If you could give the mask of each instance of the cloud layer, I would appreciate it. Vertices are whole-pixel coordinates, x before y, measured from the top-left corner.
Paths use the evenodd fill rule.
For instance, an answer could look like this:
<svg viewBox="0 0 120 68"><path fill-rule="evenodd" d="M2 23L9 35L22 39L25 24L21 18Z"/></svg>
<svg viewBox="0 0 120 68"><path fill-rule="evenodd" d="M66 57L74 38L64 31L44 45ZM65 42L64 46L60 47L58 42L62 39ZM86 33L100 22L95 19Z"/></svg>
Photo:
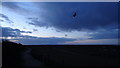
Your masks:
<svg viewBox="0 0 120 68"><path fill-rule="evenodd" d="M90 40L91 39L118 39L118 29L112 29L110 30L99 30L95 32L92 33L92 32L87 35L91 36Z"/></svg>
<svg viewBox="0 0 120 68"><path fill-rule="evenodd" d="M47 38L43 37L38 37L26 35L22 35L21 33L32 33L29 31L21 31L18 29L13 29L9 27L2 27L2 35L3 33L2 37L11 37L11 39L9 40L13 41L27 45L58 45L69 44L73 45L71 44L75 45L84 44L90 44L88 45L93 44L117 44L118 42L116 38L117 37L116 32L118 31L114 32L110 32L115 30L107 31L106 34L104 32L106 31L102 30L101 29L101 33L100 31L98 32L92 33L88 35L92 36L92 37L91 39L87 39L79 40L70 38L66 38L52 37L45 37ZM15 38L12 38L13 37Z"/></svg>
<svg viewBox="0 0 120 68"><path fill-rule="evenodd" d="M63 31L72 31L76 30L79 31L83 29L94 30L96 30L102 28L107 29L105 28L109 26L116 28L117 28L118 20L118 6L117 4L119 3L106 3L108 2L104 3L79 3L75 2L77 3L47 3L44 7L45 10L49 12L43 13L42 14L44 15L40 16L41 13L38 13L39 18L29 18L27 19L32 21L30 22L29 23L29 24L41 27L56 27L54 28L59 29ZM78 15L74 18L73 19L73 15L75 11L77 14ZM41 4L40 6L38 5L42 3L40 3L36 3L40 8ZM42 17L42 21L41 19Z"/></svg>
<svg viewBox="0 0 120 68"><path fill-rule="evenodd" d="M37 44L44 45L48 45L46 44L50 45L61 44L65 42L77 40L75 39L69 38L65 38L51 37L46 38L42 37L38 37L26 35L22 35L21 33L33 33L29 31L21 31L18 29L13 29L9 27L2 27L2 37L12 37L11 38L10 40L14 41L15 40L20 43L28 45L39 45ZM12 38L13 36L15 38ZM7 39L8 38L6 38L6 39Z"/></svg>
<svg viewBox="0 0 120 68"><path fill-rule="evenodd" d="M18 29L13 29L9 27L2 27L2 37L18 37L22 35L21 33L33 33L29 31L22 31Z"/></svg>
<svg viewBox="0 0 120 68"><path fill-rule="evenodd" d="M2 22L13 23L6 15L0 13L0 22Z"/></svg>
<svg viewBox="0 0 120 68"><path fill-rule="evenodd" d="M40 37L35 37L29 36L25 36L21 39L19 39L19 42L27 45L55 45L64 44L65 42L72 41L77 40L75 39L69 38L65 38L51 37L46 38Z"/></svg>
<svg viewBox="0 0 120 68"><path fill-rule="evenodd" d="M29 24L41 27L53 27L60 30L65 31L72 31L76 30L79 31L83 29L95 30L101 28L105 28L105 30L107 26L109 26L117 28L118 27L114 26L118 24L118 3L116 2L51 2L43 3L45 2L28 3L18 3L14 2L10 3L7 2L3 3L3 7L4 6L11 9L16 11L17 12L21 14L23 13L27 15L28 15L28 11L32 13L33 11L33 14L37 16L36 17L28 18ZM31 8L27 9L22 7L27 5L31 6ZM77 14L77 15L74 19L73 16L74 12L78 13ZM35 10L36 12L35 14L34 12ZM33 5L28 5L30 4L32 4ZM33 10L31 9L35 9ZM32 10L32 12L30 11ZM24 6L21 6L22 5Z"/></svg>

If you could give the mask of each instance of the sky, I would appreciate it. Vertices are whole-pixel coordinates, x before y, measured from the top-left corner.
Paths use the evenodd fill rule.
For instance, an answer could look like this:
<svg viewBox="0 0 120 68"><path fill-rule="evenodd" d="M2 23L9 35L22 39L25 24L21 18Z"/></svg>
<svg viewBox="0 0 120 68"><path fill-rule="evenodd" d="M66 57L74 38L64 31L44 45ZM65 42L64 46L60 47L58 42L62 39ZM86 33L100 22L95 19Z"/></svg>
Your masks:
<svg viewBox="0 0 120 68"><path fill-rule="evenodd" d="M57 45L62 44L71 45L81 45L85 44L89 45L94 44L118 44L118 2L2 2L2 12L0 12L0 19L2 31L2 37L0 37L1 38L5 39L9 39L11 41L24 44L27 45ZM73 17L73 16L75 12L77 16Z"/></svg>
<svg viewBox="0 0 120 68"><path fill-rule="evenodd" d="M4 2L118 2L120 0L1 0Z"/></svg>

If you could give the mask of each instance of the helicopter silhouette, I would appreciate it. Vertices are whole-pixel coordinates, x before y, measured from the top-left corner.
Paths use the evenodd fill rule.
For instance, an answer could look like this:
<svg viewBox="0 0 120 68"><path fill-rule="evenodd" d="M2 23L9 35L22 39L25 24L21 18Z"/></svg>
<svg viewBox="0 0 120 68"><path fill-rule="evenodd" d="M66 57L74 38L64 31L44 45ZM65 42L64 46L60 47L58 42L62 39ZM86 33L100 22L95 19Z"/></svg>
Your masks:
<svg viewBox="0 0 120 68"><path fill-rule="evenodd" d="M76 17L76 11L73 15L73 17Z"/></svg>

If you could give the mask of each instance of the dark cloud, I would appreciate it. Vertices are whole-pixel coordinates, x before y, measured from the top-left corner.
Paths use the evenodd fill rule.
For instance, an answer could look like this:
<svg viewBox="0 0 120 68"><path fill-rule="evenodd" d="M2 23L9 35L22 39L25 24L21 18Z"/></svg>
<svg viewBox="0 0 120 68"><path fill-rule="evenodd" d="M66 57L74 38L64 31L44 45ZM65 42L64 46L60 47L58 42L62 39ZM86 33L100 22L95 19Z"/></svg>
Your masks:
<svg viewBox="0 0 120 68"><path fill-rule="evenodd" d="M24 26L23 29L26 29Z"/></svg>
<svg viewBox="0 0 120 68"><path fill-rule="evenodd" d="M62 32L60 30L56 30L56 32Z"/></svg>
<svg viewBox="0 0 120 68"><path fill-rule="evenodd" d="M113 29L111 30L107 31L109 30L104 30L93 32L91 34L87 34L93 38L89 38L91 39L118 39L118 30L117 29Z"/></svg>
<svg viewBox="0 0 120 68"><path fill-rule="evenodd" d="M17 39L20 40L18 42L20 43L32 45L50 45L63 44L64 42L73 41L76 39L67 38L63 38L51 37L46 38L38 37L26 36L22 36L25 37L21 39Z"/></svg>
<svg viewBox="0 0 120 68"><path fill-rule="evenodd" d="M33 31L39 31L37 29L33 29Z"/></svg>
<svg viewBox="0 0 120 68"><path fill-rule="evenodd" d="M20 4L24 5L24 3L20 2L4 2L3 1L2 6L7 8L11 10L20 14L21 14L25 15L29 13L30 12L26 9L20 6ZM26 5L25 4L25 6L26 6Z"/></svg>
<svg viewBox="0 0 120 68"><path fill-rule="evenodd" d="M65 34L65 38L66 37L69 35Z"/></svg>
<svg viewBox="0 0 120 68"><path fill-rule="evenodd" d="M12 21L5 15L4 14L0 14L0 22L2 22L13 23L13 21Z"/></svg>
<svg viewBox="0 0 120 68"><path fill-rule="evenodd" d="M47 27L47 29L49 25L50 27L49 23L43 22L38 19L40 18L30 18L32 17L28 18L29 21L28 22L29 24L41 27ZM39 23L39 24L38 25L38 23Z"/></svg>
<svg viewBox="0 0 120 68"><path fill-rule="evenodd" d="M95 3L91 2L85 2L87 3L81 2L75 2L67 3L69 2L64 2L60 3L62 2L56 3L57 2L53 3L45 3L45 6L42 7L45 9L47 9L45 10L49 12L43 13L42 12L43 16L42 17L43 20L42 21L40 20L39 19L41 19L41 17L38 19L37 17L37 21L35 18L32 18L31 22L28 24L30 24L41 27L56 27L54 28L59 29L63 31L72 31L76 30L79 31L83 29L96 30L100 28L105 28L106 30L106 27L111 25L111 27L116 27L114 26L118 24L118 3L116 2L93 2ZM76 12L77 16L73 18L73 13ZM43 4L41 3L34 3L41 6L40 4ZM37 13L39 17L39 14L41 14L42 13Z"/></svg>
<svg viewBox="0 0 120 68"><path fill-rule="evenodd" d="M19 31L22 33L33 33L30 31Z"/></svg>
<svg viewBox="0 0 120 68"><path fill-rule="evenodd" d="M17 4L16 2L3 2L2 5L8 8L18 10L20 8Z"/></svg>
<svg viewBox="0 0 120 68"><path fill-rule="evenodd" d="M20 34L23 33L33 33L29 31L22 31L18 29L13 29L9 27L2 27L2 37L17 37L14 39L9 39L12 40L19 40L17 42L24 44L28 44L31 45L29 44L34 45L42 44L40 45L45 44L43 45L49 44L53 45L57 44L61 44L68 41L73 41L76 39L69 38L65 38L51 37L46 38L40 37L31 36L25 35ZM21 38L20 39L20 37L21 37Z"/></svg>
<svg viewBox="0 0 120 68"><path fill-rule="evenodd" d="M45 28L53 27L60 30L65 31L75 31L73 30L81 31L79 30L84 29L95 30L101 28L106 28L106 26L112 25L114 25L110 27L113 27L118 24L118 3L116 2L44 2L46 3L40 2L35 2L34 5L32 4L34 3L30 3L31 5L30 6L34 6L31 9L29 8L23 8L23 6L29 6L28 2L24 3L12 2L6 2L2 3L2 5L8 8L13 10L14 11L21 13L19 14L23 14L23 13L27 15L30 13L28 12L39 11L35 13L30 14L32 15L30 16L34 16L34 15L39 18L36 18L32 17L28 18L29 22L28 22L29 24L41 27L47 27ZM76 11L77 16L73 18L73 15ZM37 9L33 10L34 8L38 8Z"/></svg>
<svg viewBox="0 0 120 68"><path fill-rule="evenodd" d="M16 37L21 36L21 33L33 33L29 31L22 31L18 29L13 29L9 27L2 27L2 37Z"/></svg>

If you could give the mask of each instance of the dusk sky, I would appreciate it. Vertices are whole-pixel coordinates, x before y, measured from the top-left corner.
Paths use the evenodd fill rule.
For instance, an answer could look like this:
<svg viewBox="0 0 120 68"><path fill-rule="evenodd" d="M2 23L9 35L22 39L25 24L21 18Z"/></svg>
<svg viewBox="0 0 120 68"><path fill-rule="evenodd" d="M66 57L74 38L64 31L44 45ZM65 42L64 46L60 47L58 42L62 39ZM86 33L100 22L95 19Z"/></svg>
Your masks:
<svg viewBox="0 0 120 68"><path fill-rule="evenodd" d="M0 38L7 39L8 39L14 42L21 43L27 45L39 45L46 44L50 45L65 44L79 45L86 44L118 44L118 2L3 2L2 5L2 12L0 12L0 19L2 30L2 37L0 37ZM73 15L76 11L76 15L74 18Z"/></svg>

